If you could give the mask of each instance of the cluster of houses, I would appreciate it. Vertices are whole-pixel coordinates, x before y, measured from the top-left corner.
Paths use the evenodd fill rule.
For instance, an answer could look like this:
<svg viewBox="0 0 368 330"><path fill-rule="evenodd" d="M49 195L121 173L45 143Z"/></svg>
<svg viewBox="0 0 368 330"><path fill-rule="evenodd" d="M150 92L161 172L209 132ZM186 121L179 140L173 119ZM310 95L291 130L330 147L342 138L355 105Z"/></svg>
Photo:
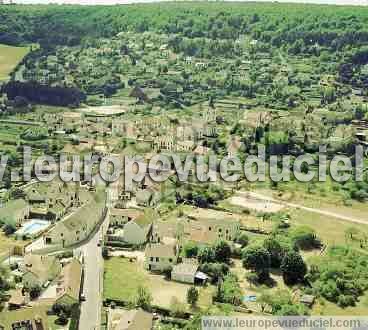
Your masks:
<svg viewBox="0 0 368 330"><path fill-rule="evenodd" d="M149 118L137 120L115 119L112 122L112 136L121 136L131 140L139 141L143 141L149 144L154 151L175 152L190 152L194 151L195 153L204 154L209 151L202 145L205 138L217 137L216 108L209 107L203 114L201 118L194 118L189 121L182 120L176 125L169 123L166 118Z"/></svg>
<svg viewBox="0 0 368 330"><path fill-rule="evenodd" d="M6 320L0 320L0 329L32 329L48 329L47 317L44 310L39 308L43 303L48 305L56 304L60 304L71 307L79 303L80 299L81 287L83 279L83 267L81 261L77 258L73 257L64 259L59 259L54 256L27 254L24 257L15 259L12 263L10 275L14 278L16 285L15 289L8 292L8 300L6 304L7 314ZM31 304L32 289L36 287L40 288L41 292L37 305ZM46 295L42 294L47 291Z"/></svg>
<svg viewBox="0 0 368 330"><path fill-rule="evenodd" d="M227 218L226 221L212 217L196 217L189 215L169 222L156 220L157 216L154 212L148 212L138 208L121 208L113 207L109 209L110 221L108 230L105 239L105 244L114 247L118 246L125 247L141 247L145 246L144 268L153 272L165 272L171 269L171 279L186 283L200 283L207 279L206 275L198 271L199 266L196 260L183 258L181 256L181 251L185 243L192 242L198 246L203 247L214 244L217 240L224 240L229 242L233 242L239 233L240 225L237 219ZM123 207L127 205L117 202L116 206ZM115 243L120 241L121 245Z"/></svg>
<svg viewBox="0 0 368 330"><path fill-rule="evenodd" d="M53 182L47 186L47 191L41 191L37 188L41 187L39 184L31 186L27 191L25 196L26 197L12 200L5 204L2 208L0 218L3 218L15 224L16 227L22 227L27 222L31 221L32 219L49 221L50 224L58 221L64 217L71 209L79 206L81 201L80 200L78 191L75 185L69 184L65 184L58 182Z"/></svg>

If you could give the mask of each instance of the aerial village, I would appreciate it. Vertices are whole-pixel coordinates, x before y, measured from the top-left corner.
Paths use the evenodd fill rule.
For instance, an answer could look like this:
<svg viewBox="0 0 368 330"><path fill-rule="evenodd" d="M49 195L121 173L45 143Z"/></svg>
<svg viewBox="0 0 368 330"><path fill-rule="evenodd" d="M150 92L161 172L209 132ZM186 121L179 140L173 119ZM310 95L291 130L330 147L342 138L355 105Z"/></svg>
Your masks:
<svg viewBox="0 0 368 330"><path fill-rule="evenodd" d="M197 329L197 317L203 315L316 315L332 313L341 314L348 309L357 316L368 306L368 276L366 271L368 239L367 213L368 183L311 182L304 184L293 179L289 182L249 182L243 176L236 182L204 182L191 171L186 182L179 182L173 167L159 170L168 172L169 179L161 183L153 181L148 173L127 192L123 176L111 183L103 181L96 165L91 181L65 182L57 178L49 182L38 181L33 174L30 182L11 182L11 173L5 172L0 192L0 329L63 329L150 330ZM9 156L11 168L21 171L23 146L32 146L32 162L40 155L65 156L67 168L75 155L113 156L122 159L126 156L139 156L139 161L147 164L156 155L201 156L205 161L205 172L218 170L208 166L208 158L239 157L256 154L259 145L265 145L267 155L318 155L318 145L326 145L328 154L352 155L352 146L368 147L367 90L342 82L336 73L337 55L325 53L326 60L316 55L308 58L289 52L286 58L278 48L266 47L264 42L248 36L240 36L230 44L236 56L191 53L190 49L182 49L175 36L163 33L122 31L110 38L92 38L80 45L58 46L49 51L32 44L10 73L10 82L0 97L0 139L1 153ZM84 96L67 105L47 102L32 102L24 96L13 96L28 83L51 88L43 93L52 93L52 88L79 89ZM341 259L341 287L332 284L328 265L335 259ZM316 52L324 52L323 47L315 43ZM58 171L58 166L49 168L48 172ZM368 73L367 63L360 71Z"/></svg>

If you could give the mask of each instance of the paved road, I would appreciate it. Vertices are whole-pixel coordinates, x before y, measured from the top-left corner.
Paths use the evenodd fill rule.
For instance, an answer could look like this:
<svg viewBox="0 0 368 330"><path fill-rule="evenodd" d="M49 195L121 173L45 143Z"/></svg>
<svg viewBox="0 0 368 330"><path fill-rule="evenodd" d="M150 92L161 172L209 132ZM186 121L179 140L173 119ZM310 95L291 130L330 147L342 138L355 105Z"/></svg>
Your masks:
<svg viewBox="0 0 368 330"><path fill-rule="evenodd" d="M299 204L287 202L281 200L275 199L269 196L253 192L248 191L246 192L240 191L236 193L238 194L246 196L247 196L261 200L273 202L281 204L290 207L303 210L322 215L330 216L338 219L341 220L350 222L355 223L368 225L368 220L363 220L333 212L332 212L325 210L312 208L304 206Z"/></svg>
<svg viewBox="0 0 368 330"><path fill-rule="evenodd" d="M88 330L96 330L100 329L101 318L101 311L103 296L103 267L102 248L98 246L99 239L102 237L108 226L108 214L100 228L88 243L76 249L76 252L81 252L84 256L84 282L83 293L87 300L81 303L81 312L79 324L79 329Z"/></svg>

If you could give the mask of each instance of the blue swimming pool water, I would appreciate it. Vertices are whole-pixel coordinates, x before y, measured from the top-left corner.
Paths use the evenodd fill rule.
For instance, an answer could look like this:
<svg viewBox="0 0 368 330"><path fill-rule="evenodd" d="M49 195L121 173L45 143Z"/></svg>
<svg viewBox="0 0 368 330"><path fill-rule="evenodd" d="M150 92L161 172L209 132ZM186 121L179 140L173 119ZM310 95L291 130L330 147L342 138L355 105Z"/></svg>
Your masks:
<svg viewBox="0 0 368 330"><path fill-rule="evenodd" d="M31 234L31 235L39 232L45 229L50 226L50 223L46 221L36 220L31 220L31 221L24 224L21 229L20 229L15 233L18 234Z"/></svg>
<svg viewBox="0 0 368 330"><path fill-rule="evenodd" d="M256 296L254 295L247 295L243 297L243 301L246 302L255 302L256 300Z"/></svg>

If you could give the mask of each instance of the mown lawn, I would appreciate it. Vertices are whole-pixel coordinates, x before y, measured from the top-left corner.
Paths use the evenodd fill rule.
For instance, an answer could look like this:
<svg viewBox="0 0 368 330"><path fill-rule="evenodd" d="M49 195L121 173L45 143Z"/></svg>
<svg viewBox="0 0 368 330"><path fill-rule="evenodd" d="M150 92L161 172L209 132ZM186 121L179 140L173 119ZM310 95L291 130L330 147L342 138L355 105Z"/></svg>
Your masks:
<svg viewBox="0 0 368 330"><path fill-rule="evenodd" d="M16 66L23 58L29 51L29 47L16 47L5 45L0 45L0 81L2 80L6 80L10 74Z"/></svg>
<svg viewBox="0 0 368 330"><path fill-rule="evenodd" d="M147 278L143 271L137 263L133 263L128 260L123 258L114 257L105 261L104 286L104 299L115 299L125 301L131 301L136 293L137 289L140 285L147 286Z"/></svg>

